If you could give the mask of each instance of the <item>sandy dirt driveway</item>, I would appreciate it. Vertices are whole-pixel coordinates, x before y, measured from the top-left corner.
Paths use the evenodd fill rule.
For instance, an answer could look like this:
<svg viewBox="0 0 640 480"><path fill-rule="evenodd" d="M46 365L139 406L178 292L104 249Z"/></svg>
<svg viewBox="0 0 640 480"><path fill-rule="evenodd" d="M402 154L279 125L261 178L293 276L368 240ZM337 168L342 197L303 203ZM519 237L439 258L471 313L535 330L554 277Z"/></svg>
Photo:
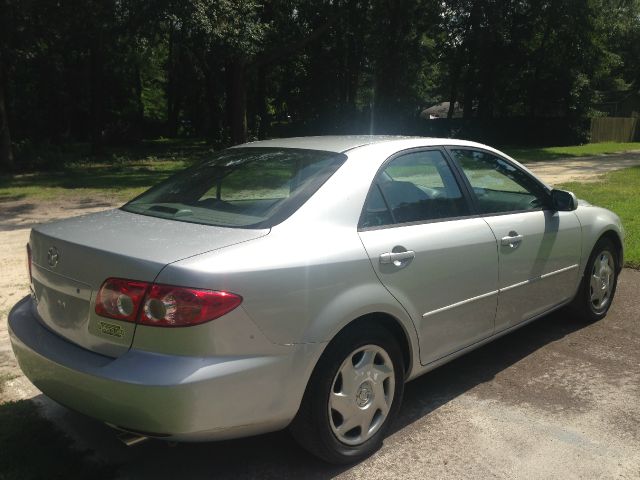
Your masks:
<svg viewBox="0 0 640 480"><path fill-rule="evenodd" d="M42 407L42 412L70 434L80 446L92 448L101 459L120 465L121 478L337 478L563 478L601 478L640 479L640 310L636 299L640 298L640 271L624 270L616 299L607 319L587 326L561 312L553 314L408 384L403 409L391 435L380 452L367 461L348 469L327 467L300 450L285 432L230 442L171 447L159 442L150 442L128 449L119 444L107 427L62 408L42 395L20 374L8 343L6 321L9 308L27 293L25 248L30 226L46 221L97 211L118 205L109 198L83 198L39 204L24 200L0 203L0 378L9 376L1 401L32 398ZM542 161L528 166L551 185L576 179L575 173L561 161L551 170ZM639 153L632 158L610 163L609 170L640 163ZM595 168L594 173L587 180L604 171Z"/></svg>
<svg viewBox="0 0 640 480"><path fill-rule="evenodd" d="M10 310L15 303L28 293L26 245L31 227L38 224L58 219L99 211L120 205L112 199L106 198L81 198L42 202L34 202L27 200L0 202L0 373L0 379L8 377L12 378L3 390L1 401L29 398L38 392L21 374L15 362L9 343L7 329L7 317Z"/></svg>
<svg viewBox="0 0 640 480"><path fill-rule="evenodd" d="M640 151L625 152L626 153L573 158L569 159L542 161L529 163L525 165L550 185L557 185L568 182L587 182L594 181L601 175L611 171L640 165Z"/></svg>

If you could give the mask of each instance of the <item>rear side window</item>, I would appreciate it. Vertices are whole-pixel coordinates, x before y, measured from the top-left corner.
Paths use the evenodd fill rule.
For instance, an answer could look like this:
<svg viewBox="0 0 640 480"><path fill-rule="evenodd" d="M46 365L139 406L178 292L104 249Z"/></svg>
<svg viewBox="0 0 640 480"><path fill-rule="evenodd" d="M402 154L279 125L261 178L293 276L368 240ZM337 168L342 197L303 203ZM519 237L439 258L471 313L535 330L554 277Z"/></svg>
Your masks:
<svg viewBox="0 0 640 480"><path fill-rule="evenodd" d="M428 221L469 215L468 206L450 168L441 151L436 150L412 152L395 158L379 173L374 181L365 205L360 224L360 228L366 228L405 223Z"/></svg>
<svg viewBox="0 0 640 480"><path fill-rule="evenodd" d="M172 177L126 204L123 209L130 212L187 222L228 227L268 228L284 220L299 208L345 161L346 156L337 153L311 150L267 148L238 148L223 151L211 158Z"/></svg>

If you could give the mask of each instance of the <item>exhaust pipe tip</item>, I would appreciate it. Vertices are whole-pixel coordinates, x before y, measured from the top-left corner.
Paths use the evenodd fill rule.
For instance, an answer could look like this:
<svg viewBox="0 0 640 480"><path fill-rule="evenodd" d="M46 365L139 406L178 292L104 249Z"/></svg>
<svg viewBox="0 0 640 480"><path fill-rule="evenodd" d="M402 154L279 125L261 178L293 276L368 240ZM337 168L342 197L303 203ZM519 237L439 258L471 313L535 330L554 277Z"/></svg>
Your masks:
<svg viewBox="0 0 640 480"><path fill-rule="evenodd" d="M131 433L130 432L120 431L117 435L118 440L119 440L128 447L147 441L150 438L144 436Z"/></svg>
<svg viewBox="0 0 640 480"><path fill-rule="evenodd" d="M114 430L117 438L127 446L132 446L144 442L153 438L161 439L167 437L171 437L171 435L165 433L145 432L126 429L120 426L105 422L106 425Z"/></svg>

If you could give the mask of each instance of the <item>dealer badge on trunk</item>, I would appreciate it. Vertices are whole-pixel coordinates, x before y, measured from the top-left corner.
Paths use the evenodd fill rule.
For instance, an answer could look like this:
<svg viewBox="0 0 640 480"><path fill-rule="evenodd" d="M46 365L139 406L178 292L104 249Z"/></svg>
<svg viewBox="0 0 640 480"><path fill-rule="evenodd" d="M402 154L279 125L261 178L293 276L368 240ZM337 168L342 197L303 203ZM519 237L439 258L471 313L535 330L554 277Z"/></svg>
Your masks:
<svg viewBox="0 0 640 480"><path fill-rule="evenodd" d="M122 338L125 334L125 329L121 326L101 321L100 320L99 325L101 333L119 338Z"/></svg>

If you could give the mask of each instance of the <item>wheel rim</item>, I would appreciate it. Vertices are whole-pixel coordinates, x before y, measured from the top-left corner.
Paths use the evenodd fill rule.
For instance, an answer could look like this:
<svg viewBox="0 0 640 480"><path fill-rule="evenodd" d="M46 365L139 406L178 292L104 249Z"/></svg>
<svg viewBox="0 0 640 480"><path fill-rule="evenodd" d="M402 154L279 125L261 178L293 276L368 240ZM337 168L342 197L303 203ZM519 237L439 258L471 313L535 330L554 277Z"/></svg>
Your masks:
<svg viewBox="0 0 640 480"><path fill-rule="evenodd" d="M380 429L388 415L394 398L395 386L395 376L393 363L385 350L378 345L366 345L355 350L348 355L340 367L333 381L328 403L328 412L332 431L338 440L348 445L358 445L367 441Z"/></svg>
<svg viewBox="0 0 640 480"><path fill-rule="evenodd" d="M592 309L596 312L602 312L609 304L615 276L614 260L612 254L606 250L600 253L595 259L591 274L590 283L590 302Z"/></svg>

